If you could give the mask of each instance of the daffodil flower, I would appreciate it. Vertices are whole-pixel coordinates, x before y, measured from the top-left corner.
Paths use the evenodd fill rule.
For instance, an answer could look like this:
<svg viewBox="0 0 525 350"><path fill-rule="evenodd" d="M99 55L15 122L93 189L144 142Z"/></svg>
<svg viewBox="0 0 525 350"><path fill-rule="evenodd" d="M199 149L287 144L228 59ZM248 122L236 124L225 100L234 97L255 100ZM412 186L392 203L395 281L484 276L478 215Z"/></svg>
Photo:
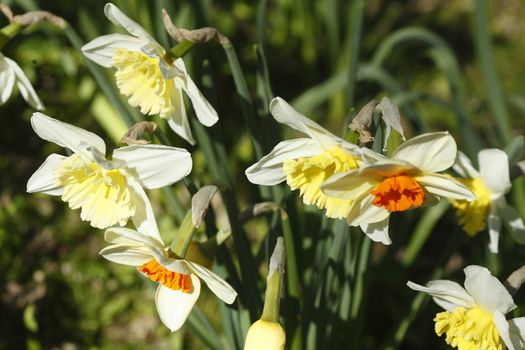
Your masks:
<svg viewBox="0 0 525 350"><path fill-rule="evenodd" d="M202 94L188 74L181 58L173 59L157 41L139 25L124 14L114 5L108 2L104 9L106 17L116 25L125 29L130 35L112 34L99 37L81 47L84 55L98 64L105 67L114 67L116 71L115 76L117 85L121 93L127 97L131 106L140 107L141 113L149 115L157 115L166 119L173 131L192 144L195 143L190 128L186 113L182 91L186 93L191 101L197 117L203 125L210 126L216 123L218 119L217 113Z"/></svg>
<svg viewBox="0 0 525 350"><path fill-rule="evenodd" d="M521 217L516 209L506 203L505 194L509 192L512 186L510 181L508 156L500 149L485 149L478 152L479 173L473 166L467 156L460 152L453 168L463 179L459 180L473 191L476 197L474 201L455 200L451 201L462 226L466 233L472 236L485 229L488 221L489 234L490 238L489 249L494 253L498 253L498 245L499 235L503 221L511 234L519 243L525 243L525 226Z"/></svg>
<svg viewBox="0 0 525 350"><path fill-rule="evenodd" d="M446 311L438 313L434 319L435 323L435 331L438 336L445 334L446 343L459 350L482 349L497 349L502 350L505 346L511 350L521 350L524 344L525 326L525 318L523 317L506 320L505 315L516 308L512 297L502 283L485 268L477 265L469 265L464 270L466 276L464 288L455 282L447 280L435 280L428 283L425 287L409 281L406 285L414 290L426 293L432 296L434 301Z"/></svg>
<svg viewBox="0 0 525 350"><path fill-rule="evenodd" d="M275 185L286 180L289 187L293 190L299 189L305 204L313 204L322 209L326 209L326 216L333 218L342 218L347 216L352 204L352 199L344 199L332 198L321 192L320 185L332 175L357 168L365 156L372 160L380 156L367 149L360 148L334 135L313 121L297 112L286 102L277 96L270 103L270 112L277 121L287 125L307 135L307 138L297 138L280 142L274 147L272 151L247 169L245 173L250 182L261 185Z"/></svg>
<svg viewBox="0 0 525 350"><path fill-rule="evenodd" d="M111 161L105 158L106 146L103 140L93 133L49 117L39 112L33 114L31 121L34 131L43 139L68 149L74 153L67 157L52 153L27 182L27 191L61 196L62 200L68 203L71 209L81 208L81 219L89 222L93 227L104 228L117 224L125 225L130 217L136 227L147 230L159 236L151 204L143 188L153 189L171 185L191 172L192 164L191 156L186 150L162 145L132 145L114 150Z"/></svg>
<svg viewBox="0 0 525 350"><path fill-rule="evenodd" d="M113 262L136 267L144 276L159 284L155 296L156 307L161 320L172 332L177 330L183 325L200 294L202 280L215 295L228 304L233 303L237 294L233 288L219 276L206 268L196 263L175 257L159 237L155 238L150 235L126 228L114 227L105 231L105 238L111 245L101 250L100 254L105 258Z"/></svg>
<svg viewBox="0 0 525 350"><path fill-rule="evenodd" d="M390 213L394 212L403 211L436 201L441 196L450 198L470 200L474 199L473 193L465 186L448 176L437 173L447 169L452 166L456 157L457 150L455 141L448 132L437 132L420 135L405 142L393 153L391 158L380 159L372 164L332 176L320 187L327 195L345 200L353 200L353 205L347 217L348 225L359 226L372 240L386 244L391 244L391 240L388 234L388 228Z"/></svg>
<svg viewBox="0 0 525 350"><path fill-rule="evenodd" d="M15 83L20 93L26 102L32 107L38 110L43 110L45 107L37 95L29 80L16 62L0 53L0 105L5 103L11 96Z"/></svg>

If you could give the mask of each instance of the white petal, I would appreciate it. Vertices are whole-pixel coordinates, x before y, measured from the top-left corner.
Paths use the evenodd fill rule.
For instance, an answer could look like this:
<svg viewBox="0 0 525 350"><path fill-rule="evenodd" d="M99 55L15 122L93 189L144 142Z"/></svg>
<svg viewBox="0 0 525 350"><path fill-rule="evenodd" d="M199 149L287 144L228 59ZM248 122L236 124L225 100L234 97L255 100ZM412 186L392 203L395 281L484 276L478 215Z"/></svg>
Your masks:
<svg viewBox="0 0 525 350"><path fill-rule="evenodd" d="M390 214L384 207L380 206L373 205L372 203L375 198L373 195L367 195L362 199L357 198L347 218L347 222L349 225L356 226L360 225L373 223L377 223L384 220L388 218Z"/></svg>
<svg viewBox="0 0 525 350"><path fill-rule="evenodd" d="M14 61L6 57L5 59L8 65L10 66L16 77L16 83L21 95L28 104L34 108L38 110L43 110L44 106L43 104L37 95L29 80L23 71L18 64Z"/></svg>
<svg viewBox="0 0 525 350"><path fill-rule="evenodd" d="M425 190L435 195L455 199L461 199L470 201L475 199L475 195L467 187L451 177L441 174L433 173L435 174L427 174L420 176L415 177L416 181L425 188Z"/></svg>
<svg viewBox="0 0 525 350"><path fill-rule="evenodd" d="M469 295L465 289L455 282L446 280L435 280L428 283L426 287L409 281L407 284L408 287L414 290L426 293L432 296L435 302L444 309L450 312L459 307L469 308L475 305L473 298Z"/></svg>
<svg viewBox="0 0 525 350"><path fill-rule="evenodd" d="M95 134L78 127L68 124L47 116L44 114L36 111L31 118L31 123L33 128L37 135L43 139L54 143L60 146L68 148L74 152L78 152L85 148L85 146L94 146L100 153L105 154L106 150L104 141L100 137Z"/></svg>
<svg viewBox="0 0 525 350"><path fill-rule="evenodd" d="M133 202L135 205L135 213L132 219L133 222L138 231L150 236L162 243L162 241L156 222L155 216L149 199L140 184L130 176L127 178L128 184L132 189Z"/></svg>
<svg viewBox="0 0 525 350"><path fill-rule="evenodd" d="M161 145L133 145L116 149L113 153L113 159L125 161L128 169L133 169L137 174L143 186L150 189L158 188L170 185L186 176L191 172L192 166L191 154L183 148L178 148Z"/></svg>
<svg viewBox="0 0 525 350"><path fill-rule="evenodd" d="M524 345L525 341L525 317L518 317L520 318L515 318L508 321L509 329L510 336L512 343L516 349L522 349Z"/></svg>
<svg viewBox="0 0 525 350"><path fill-rule="evenodd" d="M511 187L511 184L509 174L509 163L507 154L503 151L498 149L484 149L478 153L478 158L481 178L492 194L499 196L509 191Z"/></svg>
<svg viewBox="0 0 525 350"><path fill-rule="evenodd" d="M142 46L144 46L144 42L142 40L132 36L119 34L111 34L98 37L84 45L81 49L83 53L86 57L100 65L108 68L112 66L112 59L116 49L125 49L136 52L141 50Z"/></svg>
<svg viewBox="0 0 525 350"><path fill-rule="evenodd" d="M509 205L505 203L501 204L503 205L499 205L497 209L503 220L502 220L513 239L517 242L521 244L525 244L525 226L520 214L516 209Z"/></svg>
<svg viewBox="0 0 525 350"><path fill-rule="evenodd" d="M341 143L342 139L332 134L315 122L296 111L285 101L279 97L275 97L270 103L269 108L271 113L276 120L306 134L321 145L325 149L329 149L334 147Z"/></svg>
<svg viewBox="0 0 525 350"><path fill-rule="evenodd" d="M12 93L13 88L15 83L15 74L6 60L6 57L0 53L0 90L1 88L0 95L0 104L4 104L8 100Z"/></svg>
<svg viewBox="0 0 525 350"><path fill-rule="evenodd" d="M235 300L237 293L226 281L210 270L198 264L188 261L184 261L187 265L190 270L194 272L197 276L205 282L208 287L215 295L228 304L232 304Z"/></svg>
<svg viewBox="0 0 525 350"><path fill-rule="evenodd" d="M495 213L490 213L487 219L488 229L490 241L489 245L489 249L492 253L497 254L498 252L498 245L501 228L501 218Z"/></svg>
<svg viewBox="0 0 525 350"><path fill-rule="evenodd" d="M501 312L497 311L493 311L493 317L494 323L498 331L500 336L505 344L508 350L521 350L521 348L515 348L510 335L509 323Z"/></svg>
<svg viewBox="0 0 525 350"><path fill-rule="evenodd" d="M379 184L379 180L376 178L360 176L351 176L357 171L352 171L345 173L337 174L331 177L321 185L322 192L331 197L344 199L347 200L354 200L359 197L361 197Z"/></svg>
<svg viewBox="0 0 525 350"><path fill-rule="evenodd" d="M117 7L113 4L107 3L104 8L104 12L107 18L116 25L122 27L132 35L145 41L149 44L160 48L161 46L157 41L138 24L127 16Z"/></svg>
<svg viewBox="0 0 525 350"><path fill-rule="evenodd" d="M116 226L107 229L104 235L104 239L109 243L115 244L136 245L142 245L152 247L156 247L162 249L164 248L164 243L149 235L144 234L135 230L123 227Z"/></svg>
<svg viewBox="0 0 525 350"><path fill-rule="evenodd" d="M386 245L392 244L388 231L389 231L389 219L388 217L384 220L376 223L368 224L363 224L359 226L367 236L373 241L382 243Z"/></svg>
<svg viewBox="0 0 525 350"><path fill-rule="evenodd" d="M313 140L306 138L299 138L297 139L287 140L279 143L273 148L271 152L262 158L256 163L250 166L245 172L248 179L251 183L262 185L275 185L285 180L286 176L283 171L283 161L288 160L315 156L323 152L323 149Z"/></svg>
<svg viewBox="0 0 525 350"><path fill-rule="evenodd" d="M39 168L35 172L28 181L27 186L27 192L32 193L36 192L40 192L51 195L62 195L64 189L56 184L56 179L54 175L54 171L66 157L56 154L51 154Z"/></svg>
<svg viewBox="0 0 525 350"><path fill-rule="evenodd" d="M461 177L468 178L480 178L479 172L473 167L470 159L462 152L458 150L456 160L453 166L453 170L457 172Z"/></svg>
<svg viewBox="0 0 525 350"><path fill-rule="evenodd" d="M454 138L447 132L436 132L423 134L413 138L403 143L393 154L391 158L404 160L409 162L424 172L438 172L446 170L453 165L456 158L457 148Z"/></svg>
<svg viewBox="0 0 525 350"><path fill-rule="evenodd" d="M203 95L197 87L187 72L185 68L183 60L179 57L174 63L179 70L183 72L184 76L184 84L182 84L182 87L187 94L191 101L197 117L201 124L209 127L215 124L218 120L218 116L216 111Z"/></svg>
<svg viewBox="0 0 525 350"><path fill-rule="evenodd" d="M121 264L137 267L142 265L153 259L153 256L150 251L146 248L142 246L115 245L111 245L101 250L100 253L106 259L116 263Z"/></svg>
<svg viewBox="0 0 525 350"><path fill-rule="evenodd" d="M505 314L516 308L512 297L504 286L496 277L492 276L488 269L475 265L469 265L464 270L466 276L464 285L466 290L473 298L477 305L488 311L498 311Z"/></svg>
<svg viewBox="0 0 525 350"><path fill-rule="evenodd" d="M164 325L169 328L173 332L179 330L183 325L190 313L200 294L200 282L197 276L191 275L193 289L191 293L185 293L177 290L173 290L160 284L157 290L155 298L156 305L159 316Z"/></svg>
<svg viewBox="0 0 525 350"><path fill-rule="evenodd" d="M180 259L167 258L163 253L157 260L157 261L167 269L174 272L189 275L187 274L192 274L192 270L190 270L187 266L186 262L184 260Z"/></svg>
<svg viewBox="0 0 525 350"><path fill-rule="evenodd" d="M170 127L176 134L180 136L187 141L192 145L196 143L193 137L188 120L184 103L183 97L180 89L172 89L172 94L171 98L173 105L173 112L165 117L167 120Z"/></svg>

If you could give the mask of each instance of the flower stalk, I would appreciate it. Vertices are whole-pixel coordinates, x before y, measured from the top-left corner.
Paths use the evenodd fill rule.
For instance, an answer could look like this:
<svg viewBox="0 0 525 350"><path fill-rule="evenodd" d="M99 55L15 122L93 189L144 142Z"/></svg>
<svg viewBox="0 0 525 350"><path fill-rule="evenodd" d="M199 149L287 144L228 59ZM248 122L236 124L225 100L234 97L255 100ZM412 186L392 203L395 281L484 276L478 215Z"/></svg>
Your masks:
<svg viewBox="0 0 525 350"><path fill-rule="evenodd" d="M186 254L191 241L192 241L193 235L195 231L195 226L193 225L192 214L191 208L186 214L183 220L177 233L177 237L175 238L170 246L170 250L174 253L177 258L183 259Z"/></svg>

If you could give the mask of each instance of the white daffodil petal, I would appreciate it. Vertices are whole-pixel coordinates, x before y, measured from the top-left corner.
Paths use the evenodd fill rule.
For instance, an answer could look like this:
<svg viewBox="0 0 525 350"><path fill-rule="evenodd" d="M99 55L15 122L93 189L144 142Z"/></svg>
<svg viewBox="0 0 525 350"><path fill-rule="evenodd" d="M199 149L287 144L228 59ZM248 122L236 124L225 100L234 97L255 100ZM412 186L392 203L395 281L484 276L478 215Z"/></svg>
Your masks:
<svg viewBox="0 0 525 350"><path fill-rule="evenodd" d="M373 195L366 195L362 200L356 199L356 202L352 208L347 218L347 222L349 225L356 226L360 225L373 223L377 223L384 220L388 218L390 214L384 207L380 206L373 205L372 203L375 198Z"/></svg>
<svg viewBox="0 0 525 350"><path fill-rule="evenodd" d="M511 184L509 174L509 163L507 154L503 151L498 149L484 149L479 152L478 155L480 174L483 181L493 195L498 197L510 190Z"/></svg>
<svg viewBox="0 0 525 350"><path fill-rule="evenodd" d="M203 95L197 87L191 78L187 73L184 64L183 60L180 58L173 63L179 70L183 72L184 76L184 84L182 84L182 87L190 99L191 101L197 117L201 124L209 127L215 124L218 120L218 116L216 111L213 107Z"/></svg>
<svg viewBox="0 0 525 350"><path fill-rule="evenodd" d="M462 152L458 150L456 160L452 168L462 177L467 178L480 178L479 172L473 167L470 159Z"/></svg>
<svg viewBox="0 0 525 350"><path fill-rule="evenodd" d="M94 146L100 153L105 154L106 150L105 143L100 137L95 134L78 127L68 124L47 116L44 114L36 111L31 118L31 123L33 128L37 135L43 139L54 143L58 145L69 149L76 153L81 151L86 146Z"/></svg>
<svg viewBox="0 0 525 350"><path fill-rule="evenodd" d="M138 24L127 16L117 7L113 4L107 3L104 8L104 12L107 18L116 25L123 27L126 31L132 35L148 42L148 43L158 47L162 46L148 33Z"/></svg>
<svg viewBox="0 0 525 350"><path fill-rule="evenodd" d="M464 270L466 276L464 285L466 290L473 298L477 305L488 311L498 311L505 314L516 308L512 297L504 286L496 277L492 276L488 269L475 265L469 265Z"/></svg>
<svg viewBox="0 0 525 350"><path fill-rule="evenodd" d="M279 143L273 148L271 152L262 158L256 163L250 166L245 172L248 179L251 183L262 185L275 185L285 180L286 176L283 171L283 161L305 157L305 158L315 156L323 152L323 149L313 140L306 138L300 138L296 139L288 140Z"/></svg>
<svg viewBox="0 0 525 350"><path fill-rule="evenodd" d="M150 189L158 188L170 185L186 176L191 172L192 166L192 161L191 154L183 148L178 148L161 145L133 145L120 148L113 152L113 160L122 160L126 162L127 168L133 169L137 174L143 186Z"/></svg>
<svg viewBox="0 0 525 350"><path fill-rule="evenodd" d="M133 197L133 202L135 206L135 213L132 219L133 222L138 231L148 235L161 242L162 240L157 226L155 216L150 201L141 185L131 177L128 177L128 185L132 188L131 194Z"/></svg>
<svg viewBox="0 0 525 350"><path fill-rule="evenodd" d="M488 228L490 240L489 245L489 249L492 253L497 254L498 252L499 238L502 224L501 219L495 212L491 212L487 219Z"/></svg>
<svg viewBox="0 0 525 350"><path fill-rule="evenodd" d="M54 171L66 157L56 154L51 154L39 168L35 172L28 181L27 186L27 192L29 193L40 192L51 195L62 195L63 191L63 188L57 185L55 176L54 175Z"/></svg>
<svg viewBox="0 0 525 350"><path fill-rule="evenodd" d="M504 203L505 204L499 205L497 209L500 215L503 220L502 221L511 235L513 239L517 242L521 244L525 244L525 226L520 214L517 210L508 204Z"/></svg>
<svg viewBox="0 0 525 350"><path fill-rule="evenodd" d="M38 110L43 110L44 106L35 91L29 80L23 71L17 63L9 58L5 57L5 61L10 67L14 73L16 78L16 83L21 95L28 104L34 108Z"/></svg>
<svg viewBox="0 0 525 350"><path fill-rule="evenodd" d="M208 287L215 295L228 304L232 304L235 300L237 293L226 281L210 270L198 264L188 261L184 261L190 270L194 273L201 279L205 282Z"/></svg>
<svg viewBox="0 0 525 350"><path fill-rule="evenodd" d="M110 34L108 35L100 36L84 45L81 49L83 53L86 57L100 65L108 68L112 66L112 60L116 49L125 49L130 51L139 52L144 45L144 41L133 36L118 34Z"/></svg>
<svg viewBox="0 0 525 350"><path fill-rule="evenodd" d="M363 231L369 238L375 242L379 242L388 245L392 244L388 231L389 231L389 219L388 217L382 221L375 223L367 224L363 224L359 226Z"/></svg>
<svg viewBox="0 0 525 350"><path fill-rule="evenodd" d="M419 176L415 178L418 183L424 187L426 191L438 196L447 197L452 199L473 200L475 199L475 196L470 189L456 180L448 176L441 174L424 174L426 175Z"/></svg>
<svg viewBox="0 0 525 350"><path fill-rule="evenodd" d="M160 241L149 235L128 228L115 226L107 229L104 234L104 238L106 242L114 244L121 244L132 245L136 244L141 245L159 248L162 249L164 248L164 242Z"/></svg>
<svg viewBox="0 0 525 350"><path fill-rule="evenodd" d="M118 245L111 245L101 250L99 254L108 260L120 264L132 266L136 267L144 264L151 260L153 257L151 253L147 248L140 246Z"/></svg>
<svg viewBox="0 0 525 350"><path fill-rule="evenodd" d="M521 350L521 348L515 348L511 338L509 323L506 319L503 313L497 311L493 311L493 317L494 323L496 327L501 338L505 344L508 350Z"/></svg>
<svg viewBox="0 0 525 350"><path fill-rule="evenodd" d="M196 143L192 135L192 134L187 116L183 98L182 94L180 89L172 89L171 95L172 94L171 98L173 105L173 109L172 113L168 114L166 117L168 124L173 131L187 141L192 145Z"/></svg>
<svg viewBox="0 0 525 350"><path fill-rule="evenodd" d="M413 138L403 143L393 154L391 158L404 160L409 162L424 172L438 172L446 170L453 165L456 158L457 148L454 138L447 132L436 132L423 134Z"/></svg>
<svg viewBox="0 0 525 350"><path fill-rule="evenodd" d="M345 173L336 174L331 177L321 185L322 192L331 197L345 199L355 199L367 193L379 184L379 180L377 177L369 176L359 176L359 168Z"/></svg>
<svg viewBox="0 0 525 350"><path fill-rule="evenodd" d="M515 318L508 321L509 329L510 336L512 343L516 349L522 349L525 344L525 317L518 317L520 318Z"/></svg>
<svg viewBox="0 0 525 350"><path fill-rule="evenodd" d="M163 253L162 255L157 258L157 261L167 269L174 272L187 275L192 273L192 270L189 269L186 264L184 260L180 259L174 259L166 257Z"/></svg>
<svg viewBox="0 0 525 350"><path fill-rule="evenodd" d="M462 286L455 282L446 280L435 280L428 283L426 287L412 282L411 281L407 282L407 286L412 289L417 291L426 293L432 296L435 302L444 309L451 312L456 308L459 307L469 308L475 305L475 301Z"/></svg>
<svg viewBox="0 0 525 350"><path fill-rule="evenodd" d="M276 120L306 134L311 138L316 141L325 149L329 149L334 147L341 143L343 140L335 136L315 122L296 111L296 110L280 97L273 98L269 105L270 112Z"/></svg>
<svg viewBox="0 0 525 350"><path fill-rule="evenodd" d="M193 289L192 289L191 293L185 293L181 291L171 289L160 284L158 286L155 298L156 305L159 316L164 325L169 328L173 332L181 328L189 315L200 294L200 282L197 276L191 275Z"/></svg>
<svg viewBox="0 0 525 350"><path fill-rule="evenodd" d="M13 88L15 83L15 74L6 60L6 57L0 53L0 88L1 86L0 95L0 104L4 104L8 100L12 93Z"/></svg>

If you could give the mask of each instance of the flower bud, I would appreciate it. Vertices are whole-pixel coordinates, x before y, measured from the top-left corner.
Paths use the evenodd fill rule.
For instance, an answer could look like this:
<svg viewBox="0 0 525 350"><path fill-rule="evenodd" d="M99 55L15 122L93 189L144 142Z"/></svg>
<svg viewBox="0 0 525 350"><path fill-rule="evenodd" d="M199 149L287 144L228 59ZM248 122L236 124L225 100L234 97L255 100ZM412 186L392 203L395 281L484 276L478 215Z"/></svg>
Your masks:
<svg viewBox="0 0 525 350"><path fill-rule="evenodd" d="M249 327L245 343L244 350L281 350L285 349L286 339L285 332L282 326L278 322L274 322L262 320L258 320Z"/></svg>

